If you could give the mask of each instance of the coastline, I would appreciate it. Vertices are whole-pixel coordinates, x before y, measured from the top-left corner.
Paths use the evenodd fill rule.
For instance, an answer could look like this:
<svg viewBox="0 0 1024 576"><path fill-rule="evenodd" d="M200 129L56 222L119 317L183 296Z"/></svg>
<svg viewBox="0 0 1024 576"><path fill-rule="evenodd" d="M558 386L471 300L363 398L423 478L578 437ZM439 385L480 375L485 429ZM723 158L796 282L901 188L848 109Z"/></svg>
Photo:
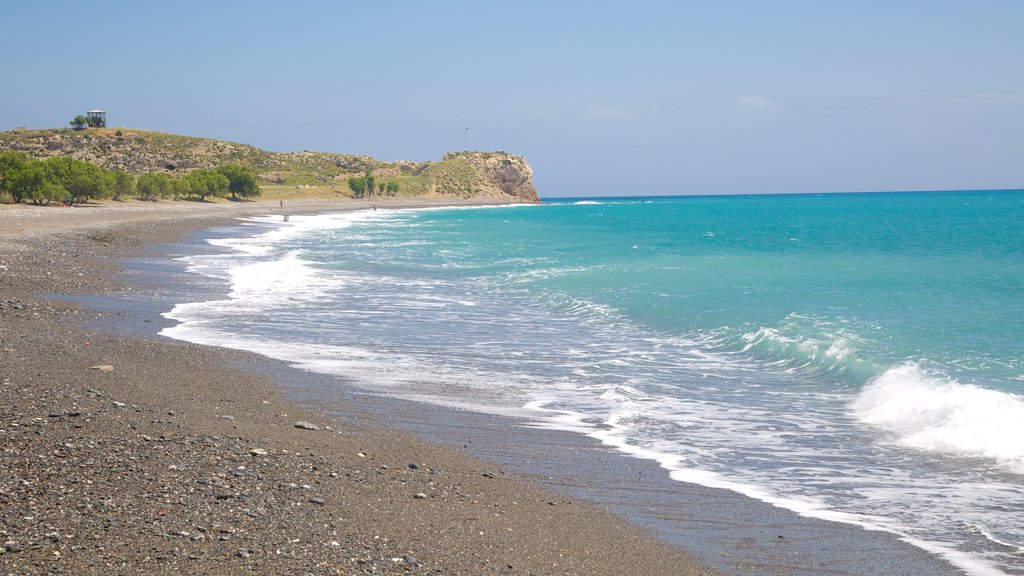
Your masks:
<svg viewBox="0 0 1024 576"><path fill-rule="evenodd" d="M572 558L571 547L558 551L558 559L538 564L508 561L500 571L497 565L516 554L539 558L531 543L521 541L518 535L492 539L484 549L468 550L462 533L455 553L450 543L440 542L441 553L421 551L425 548L408 546L407 555L423 566L390 560L383 551L376 560L354 556L358 570L335 563L336 573L381 573L372 570L419 571L423 573L544 573L671 574L712 573L700 563L734 574L958 574L944 562L898 540L890 534L867 532L856 527L808 519L732 493L674 481L653 462L624 457L589 438L556 431L523 428L520 422L357 394L334 385L320 386L317 377L252 354L179 343L155 337L154 310L97 310L86 305L90 312L74 322L93 326L90 339L114 338L130 349L136 341L189 348L187 364L204 379L228 367L241 372L226 379L261 383L278 413L259 412L264 405L247 406L251 417L270 421L250 424L242 434L236 413L207 414L207 422L222 426L219 436L247 440L290 432L284 451L300 452L309 439L326 431L287 430L302 413L320 426L333 415L335 423L326 425L352 439L362 427L374 442L389 442L387 450L365 449L365 435L358 450L367 456L354 461L360 465L382 453L386 468L364 468L360 475L394 476L391 481L411 485L407 464L415 462L413 453L395 460L395 450L409 448L408 432L431 443L415 451L441 450L445 458L471 456L467 469L446 460L443 467L426 466L436 484L438 473L459 470L458 489L445 497L464 496L471 481L484 481L483 490L496 479L521 483L542 495L539 509L521 507L525 499L517 487L500 486L490 497L499 513L483 508L484 515L497 514L541 536L545 547L580 529L579 521L592 529L610 520L613 524L592 541L621 563L598 558L594 547L582 547L583 560ZM153 250L131 235L144 233L146 244L156 241L190 252L198 246L180 244L188 233L209 235L211 226L234 224L236 216L223 215L164 220L163 216L125 225L108 224L105 230L122 229L110 245L93 240L101 250L100 258L135 258ZM423 543L423 531L436 530L436 524L421 518L413 520L417 498L412 505L395 498L393 489L386 499L391 511L383 521L377 516L373 523L418 523L410 538ZM91 294L125 294L125 289L143 290L152 284L129 271L127 287L120 285L127 275L120 271L112 284L43 291L75 293L89 303ZM135 384L131 392L152 405L155 396L169 406L176 402L173 389L156 394ZM236 389L223 396L194 396L196 403L215 401L211 406L236 408L231 400L246 395ZM354 498L351 491L344 493L349 505L375 505L369 491ZM174 365L155 363L148 355L142 365L157 373L174 372ZM160 568L175 558L172 547L162 560L145 564L146 573ZM347 207L314 202L309 212L341 211ZM667 558L666 572L645 563L654 555ZM232 562L207 564L200 571L231 570ZM622 527L623 518L610 516L601 509L611 509L642 528ZM115 335L131 321L139 330L127 330L134 338ZM476 527L481 511L461 511ZM318 455L332 449L311 441L308 446ZM197 559L178 565L189 571L205 560ZM71 236L88 238L94 229L82 228ZM255 552L234 558L237 563L259 556ZM117 331L95 330L96 323L108 324ZM695 561L680 549L696 550L700 557ZM252 564L262 571L274 571L270 564ZM180 421L187 408L173 410ZM244 446L233 455L245 460ZM424 501L433 502L435 494L430 491ZM311 562L318 551L304 553ZM648 560L632 558L634 550ZM561 516L571 507L574 517ZM226 424L217 418L232 415ZM322 486L308 481L311 490ZM315 511L324 507L306 505Z"/></svg>
<svg viewBox="0 0 1024 576"><path fill-rule="evenodd" d="M47 295L117 295L148 288L124 283L113 261L148 252L152 243L174 243L191 231L231 222L238 217L275 211L265 202L216 210L83 207L71 209L8 207L0 208L0 291L0 365L3 377L0 392L0 463L8 472L0 482L0 567L14 573L232 573L249 570L264 573L380 574L389 573L458 574L713 574L692 556L591 503L551 491L454 448L424 442L375 418L358 423L295 405L259 369L274 363L258 355L137 335L85 328L110 314ZM288 201L285 210L315 212L366 208L366 203Z"/></svg>

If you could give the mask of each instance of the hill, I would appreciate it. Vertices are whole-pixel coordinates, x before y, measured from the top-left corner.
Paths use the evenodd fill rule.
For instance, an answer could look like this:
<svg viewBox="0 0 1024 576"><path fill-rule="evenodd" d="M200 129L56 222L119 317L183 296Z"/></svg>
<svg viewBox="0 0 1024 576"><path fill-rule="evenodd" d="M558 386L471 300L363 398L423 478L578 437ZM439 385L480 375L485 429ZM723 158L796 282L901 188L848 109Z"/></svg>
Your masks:
<svg viewBox="0 0 1024 576"><path fill-rule="evenodd" d="M148 172L186 173L196 168L212 168L228 162L238 162L252 167L258 174L263 187L272 190L301 189L349 195L347 179L371 173L379 179L398 181L399 195L467 198L484 196L534 202L538 200L531 169L524 158L503 152L470 152L448 153L440 162L385 162L366 156L303 151L284 153L266 151L249 145L211 139L124 128L94 129L84 130L61 129L23 130L0 132L0 152L11 150L24 152L33 158L41 159L53 156L67 156L94 163L108 169L122 170L137 174Z"/></svg>

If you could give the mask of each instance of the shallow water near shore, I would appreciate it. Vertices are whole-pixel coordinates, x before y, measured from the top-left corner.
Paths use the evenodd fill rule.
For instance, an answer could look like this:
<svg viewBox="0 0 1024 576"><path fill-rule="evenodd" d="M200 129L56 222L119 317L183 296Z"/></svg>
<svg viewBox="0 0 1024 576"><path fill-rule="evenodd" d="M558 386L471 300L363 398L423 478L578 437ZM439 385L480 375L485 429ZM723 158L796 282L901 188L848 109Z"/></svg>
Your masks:
<svg viewBox="0 0 1024 576"><path fill-rule="evenodd" d="M1019 427L1024 426L1020 389L1024 376L1016 350L1022 329L1021 193L965 193L747 198L672 198L558 202L543 206L355 213L252 222L247 233L213 241L231 252L188 257L190 270L226 283L227 296L176 306L167 316L180 323L163 331L171 337L256 351L316 372L335 375L370 393L486 414L512 416L536 426L584 434L619 451L659 463L665 477L725 489L807 516L890 532L975 574L1022 574Z"/></svg>
<svg viewBox="0 0 1024 576"><path fill-rule="evenodd" d="M855 526L811 519L729 491L671 480L654 461L628 457L582 434L532 426L528 421L378 395L337 376L313 373L274 361L234 366L261 376L270 376L291 401L336 415L344 421L409 431L428 441L460 449L501 467L494 472L523 474L553 490L583 498L617 512L661 538L696 554L705 564L725 573L746 575L789 574L797 576L882 574L937 575L961 573L949 564L886 533L865 531ZM227 285L198 275L183 275L184 266L177 254L222 254L205 243L210 237L237 237L253 230L249 227L225 227L201 232L169 256L177 258L137 257L121 261L123 279L132 291L118 295L79 295L62 297L103 314L88 324L92 329L152 338L161 329L175 324L158 314L175 301L194 297L217 298L227 295Z"/></svg>

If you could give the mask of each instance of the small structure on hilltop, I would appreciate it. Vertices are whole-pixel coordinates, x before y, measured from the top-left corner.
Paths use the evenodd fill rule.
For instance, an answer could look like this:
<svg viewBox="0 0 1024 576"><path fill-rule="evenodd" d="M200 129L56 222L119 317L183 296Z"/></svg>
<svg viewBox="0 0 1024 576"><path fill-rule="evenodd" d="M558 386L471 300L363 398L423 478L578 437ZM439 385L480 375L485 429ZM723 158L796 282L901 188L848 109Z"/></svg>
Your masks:
<svg viewBox="0 0 1024 576"><path fill-rule="evenodd" d="M100 110L91 110L87 112L88 126L94 128L106 128L106 111Z"/></svg>

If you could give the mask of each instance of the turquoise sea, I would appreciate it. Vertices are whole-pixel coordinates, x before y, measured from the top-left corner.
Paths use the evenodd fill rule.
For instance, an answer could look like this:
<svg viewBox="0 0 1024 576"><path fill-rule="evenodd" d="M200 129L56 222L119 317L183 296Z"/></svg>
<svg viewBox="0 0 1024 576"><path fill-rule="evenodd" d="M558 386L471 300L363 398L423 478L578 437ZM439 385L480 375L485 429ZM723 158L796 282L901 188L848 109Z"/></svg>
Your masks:
<svg viewBox="0 0 1024 576"><path fill-rule="evenodd" d="M676 480L724 488L809 516L888 531L972 574L1024 574L1024 191L955 192L548 200L545 204L501 207L370 211L250 220L246 234L212 241L225 251L186 258L190 271L228 281L230 293L213 301L180 303L165 315L177 323L161 332L170 337L255 351L327 375L376 394L523 419L527 423L588 435L623 453L656 461Z"/></svg>

